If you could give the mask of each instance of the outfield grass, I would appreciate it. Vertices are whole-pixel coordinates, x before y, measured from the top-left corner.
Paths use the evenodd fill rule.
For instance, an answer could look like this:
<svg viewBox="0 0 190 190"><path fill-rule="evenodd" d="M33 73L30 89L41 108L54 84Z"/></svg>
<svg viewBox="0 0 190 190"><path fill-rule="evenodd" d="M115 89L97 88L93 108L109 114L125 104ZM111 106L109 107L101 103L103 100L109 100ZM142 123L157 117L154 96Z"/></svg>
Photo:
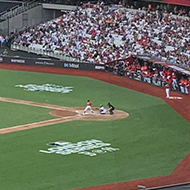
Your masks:
<svg viewBox="0 0 190 190"><path fill-rule="evenodd" d="M0 70L0 79L7 78L6 82L0 86L1 96L44 103L48 100L48 103L52 104L68 106L85 106L87 98L93 100L93 106L105 105L109 101L114 104L117 109L123 110L129 113L129 117L125 119L110 121L75 121L12 133L6 134L0 136L0 160L1 170L0 175L1 189L6 190L57 190L70 189L126 181L170 174L190 150L189 145L190 141L189 137L190 127L189 123L184 119L162 100L158 98L153 97L103 82L84 77L80 77L56 75L25 72L7 71ZM48 154L40 153L39 150L47 150L47 143L61 140L71 142L76 142L92 139L102 140L104 142L111 143L111 147L119 148L121 150L92 157L83 155L73 154L65 156L57 154ZM73 92L66 94L47 92L29 92L13 86L20 84L30 84L42 84L49 83L59 85L75 87ZM8 103L1 103L1 113L3 118L3 110L19 105ZM4 127L7 121L5 119L1 122ZM47 113L39 116L46 117Z"/></svg>

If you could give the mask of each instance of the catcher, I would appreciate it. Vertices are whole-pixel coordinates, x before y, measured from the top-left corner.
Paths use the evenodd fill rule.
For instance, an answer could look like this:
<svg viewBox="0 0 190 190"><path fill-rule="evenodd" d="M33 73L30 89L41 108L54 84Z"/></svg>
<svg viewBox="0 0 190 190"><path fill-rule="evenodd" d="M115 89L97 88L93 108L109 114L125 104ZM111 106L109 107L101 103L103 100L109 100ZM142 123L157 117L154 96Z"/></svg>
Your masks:
<svg viewBox="0 0 190 190"><path fill-rule="evenodd" d="M101 114L106 114L107 112L107 110L102 106L104 105L100 105L100 106L99 110Z"/></svg>

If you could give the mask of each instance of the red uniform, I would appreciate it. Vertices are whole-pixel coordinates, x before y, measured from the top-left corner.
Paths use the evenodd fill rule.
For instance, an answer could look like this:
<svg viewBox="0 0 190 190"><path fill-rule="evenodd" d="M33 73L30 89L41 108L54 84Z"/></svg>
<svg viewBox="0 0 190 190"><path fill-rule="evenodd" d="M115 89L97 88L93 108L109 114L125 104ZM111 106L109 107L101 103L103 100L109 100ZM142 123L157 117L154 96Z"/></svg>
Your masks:
<svg viewBox="0 0 190 190"><path fill-rule="evenodd" d="M126 65L126 69L128 72L131 68L131 66L129 64L127 67Z"/></svg>
<svg viewBox="0 0 190 190"><path fill-rule="evenodd" d="M87 102L87 105L85 109L84 110L83 115L85 115L86 111L89 110L90 110L93 115L94 113L94 112L91 107L92 103L89 99Z"/></svg>
<svg viewBox="0 0 190 190"><path fill-rule="evenodd" d="M131 72L135 72L136 70L136 66L134 65L132 65L131 70Z"/></svg>
<svg viewBox="0 0 190 190"><path fill-rule="evenodd" d="M173 80L173 79L170 78L166 80L170 83L168 84L172 84Z"/></svg>
<svg viewBox="0 0 190 190"><path fill-rule="evenodd" d="M169 71L166 71L166 74L168 78L171 77L172 74L171 71L167 70Z"/></svg>
<svg viewBox="0 0 190 190"><path fill-rule="evenodd" d="M170 87L169 84L166 84L165 87L168 88Z"/></svg>
<svg viewBox="0 0 190 190"><path fill-rule="evenodd" d="M177 79L177 77L175 73L172 73L172 79Z"/></svg>
<svg viewBox="0 0 190 190"><path fill-rule="evenodd" d="M91 106L92 104L92 102L91 101L87 101L87 106Z"/></svg>
<svg viewBox="0 0 190 190"><path fill-rule="evenodd" d="M158 75L159 74L159 70L156 69L154 72L154 74Z"/></svg>
<svg viewBox="0 0 190 190"><path fill-rule="evenodd" d="M188 94L189 93L188 89L189 91L188 87L189 89L189 82L185 79L181 79L180 82L180 89L182 93Z"/></svg>
<svg viewBox="0 0 190 190"><path fill-rule="evenodd" d="M167 71L165 70L163 70L162 75L164 78L167 77Z"/></svg>
<svg viewBox="0 0 190 190"><path fill-rule="evenodd" d="M142 66L141 69L142 72L146 72L147 74L148 68L145 64L145 66Z"/></svg>
<svg viewBox="0 0 190 190"><path fill-rule="evenodd" d="M183 86L188 86L189 84L190 83L186 80L184 80L183 84L185 85Z"/></svg>

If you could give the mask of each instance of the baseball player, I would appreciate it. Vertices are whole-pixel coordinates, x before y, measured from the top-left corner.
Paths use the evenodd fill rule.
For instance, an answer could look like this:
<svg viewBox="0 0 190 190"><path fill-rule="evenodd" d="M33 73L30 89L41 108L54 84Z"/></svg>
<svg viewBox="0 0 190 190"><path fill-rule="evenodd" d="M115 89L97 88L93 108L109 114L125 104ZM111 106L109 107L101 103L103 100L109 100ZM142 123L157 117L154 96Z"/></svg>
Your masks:
<svg viewBox="0 0 190 190"><path fill-rule="evenodd" d="M100 105L100 106L99 110L101 114L106 114L107 112L107 110L102 106L104 105Z"/></svg>
<svg viewBox="0 0 190 190"><path fill-rule="evenodd" d="M109 108L108 109L108 110L111 116L112 115L114 114L113 110L115 110L115 107L108 102L108 104L107 104Z"/></svg>
<svg viewBox="0 0 190 190"><path fill-rule="evenodd" d="M166 98L170 98L170 94L169 96L170 92L170 85L167 83L165 86Z"/></svg>
<svg viewBox="0 0 190 190"><path fill-rule="evenodd" d="M83 115L85 115L86 111L89 110L90 110L93 115L94 115L94 111L93 111L91 106L92 104L93 103L89 100L87 100L87 105L85 109L84 110Z"/></svg>
<svg viewBox="0 0 190 190"><path fill-rule="evenodd" d="M172 77L173 83L172 81L172 86L174 90L177 90L178 86L177 79L177 74L176 76L175 72L172 73Z"/></svg>
<svg viewBox="0 0 190 190"><path fill-rule="evenodd" d="M181 92L186 94L190 93L188 91L189 85L189 81L187 79L183 78L180 80L180 84L179 82Z"/></svg>

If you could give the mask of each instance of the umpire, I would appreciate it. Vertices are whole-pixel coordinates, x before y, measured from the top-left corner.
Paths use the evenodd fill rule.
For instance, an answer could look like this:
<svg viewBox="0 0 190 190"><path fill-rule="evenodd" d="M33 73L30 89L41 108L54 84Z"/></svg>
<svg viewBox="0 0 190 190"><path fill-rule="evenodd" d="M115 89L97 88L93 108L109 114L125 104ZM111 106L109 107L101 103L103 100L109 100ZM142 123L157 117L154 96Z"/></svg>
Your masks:
<svg viewBox="0 0 190 190"><path fill-rule="evenodd" d="M113 110L115 110L115 108L112 104L111 105L109 101L107 105L109 108L108 110L111 116L112 115L114 114Z"/></svg>

